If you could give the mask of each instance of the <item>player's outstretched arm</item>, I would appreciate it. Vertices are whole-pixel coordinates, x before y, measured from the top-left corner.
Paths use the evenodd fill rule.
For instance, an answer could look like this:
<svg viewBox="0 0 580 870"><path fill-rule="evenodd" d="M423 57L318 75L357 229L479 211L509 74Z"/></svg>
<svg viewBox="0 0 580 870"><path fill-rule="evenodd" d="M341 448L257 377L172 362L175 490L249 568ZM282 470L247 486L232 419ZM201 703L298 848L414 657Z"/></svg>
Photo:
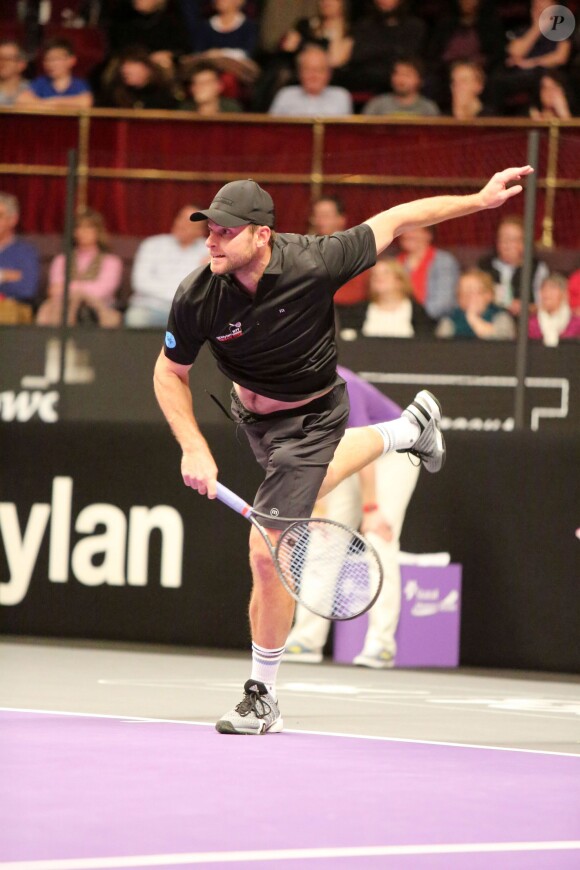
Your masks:
<svg viewBox="0 0 580 870"><path fill-rule="evenodd" d="M207 443L200 430L194 415L191 391L189 385L189 371L192 366L180 365L169 360L162 350L157 360L154 375L154 387L157 400L182 450L181 470L184 484L211 498L216 498L217 467Z"/></svg>
<svg viewBox="0 0 580 870"><path fill-rule="evenodd" d="M434 225L447 220L468 215L482 210L499 207L522 191L522 185L516 183L534 171L531 166L509 168L495 174L485 186L477 193L463 196L443 195L421 199L399 205L380 213L366 221L374 233L378 253L382 251L399 235L406 230Z"/></svg>

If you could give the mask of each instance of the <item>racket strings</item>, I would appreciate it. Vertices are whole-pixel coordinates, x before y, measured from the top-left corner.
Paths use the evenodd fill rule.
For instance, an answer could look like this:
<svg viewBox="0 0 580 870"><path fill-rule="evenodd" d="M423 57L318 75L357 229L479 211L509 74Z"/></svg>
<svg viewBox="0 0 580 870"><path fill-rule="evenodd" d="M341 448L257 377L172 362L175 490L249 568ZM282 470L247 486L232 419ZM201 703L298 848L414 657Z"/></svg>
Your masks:
<svg viewBox="0 0 580 870"><path fill-rule="evenodd" d="M310 610L329 619L349 619L367 610L376 598L381 586L381 569L375 551L361 536L349 529L324 518L296 523L284 532L279 540L276 555L283 582L294 597Z"/></svg>

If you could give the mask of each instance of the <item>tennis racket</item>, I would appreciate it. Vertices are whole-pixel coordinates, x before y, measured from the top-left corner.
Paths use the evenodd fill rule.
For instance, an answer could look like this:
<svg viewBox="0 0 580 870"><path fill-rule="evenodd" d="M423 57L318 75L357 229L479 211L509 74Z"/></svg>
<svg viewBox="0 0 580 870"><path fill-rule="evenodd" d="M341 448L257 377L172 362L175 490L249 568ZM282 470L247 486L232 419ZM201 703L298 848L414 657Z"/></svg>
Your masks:
<svg viewBox="0 0 580 870"><path fill-rule="evenodd" d="M340 523L326 518L290 519L275 517L291 524L281 534L277 542L273 544L261 522L272 518L259 512L218 481L217 499L247 519L261 534L269 549L279 578L290 595L300 604L313 613L330 620L342 621L352 619L369 610L379 595L384 580L381 563L374 547L359 533Z"/></svg>

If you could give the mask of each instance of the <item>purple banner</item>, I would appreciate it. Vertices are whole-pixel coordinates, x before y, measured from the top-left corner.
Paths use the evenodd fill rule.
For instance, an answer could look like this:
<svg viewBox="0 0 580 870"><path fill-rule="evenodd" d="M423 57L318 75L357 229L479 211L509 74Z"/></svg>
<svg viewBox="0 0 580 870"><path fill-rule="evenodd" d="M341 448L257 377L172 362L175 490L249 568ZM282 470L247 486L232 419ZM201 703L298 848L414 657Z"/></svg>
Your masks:
<svg viewBox="0 0 580 870"><path fill-rule="evenodd" d="M401 566L402 597L400 618L395 637L397 642L396 667L457 667L459 659L462 565L452 564L445 567ZM361 652L368 624L368 614L354 620L335 623L334 636L334 660L341 663L350 663Z"/></svg>

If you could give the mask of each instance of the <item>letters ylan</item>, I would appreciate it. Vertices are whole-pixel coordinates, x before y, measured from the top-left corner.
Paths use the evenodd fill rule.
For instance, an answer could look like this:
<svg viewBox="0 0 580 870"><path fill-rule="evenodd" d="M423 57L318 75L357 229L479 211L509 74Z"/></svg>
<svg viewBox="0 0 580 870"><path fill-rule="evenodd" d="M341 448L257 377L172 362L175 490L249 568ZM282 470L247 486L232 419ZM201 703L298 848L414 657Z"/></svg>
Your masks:
<svg viewBox="0 0 580 870"><path fill-rule="evenodd" d="M0 566L5 562L8 568L8 580L0 576L0 605L18 605L26 597L37 563L39 552L49 525L48 580L54 583L67 583L72 575L81 583L90 587L105 584L116 586L145 586L148 581L150 535L155 529L161 532L160 586L167 588L180 588L182 580L183 540L183 521L178 511L169 505L158 505L151 508L136 506L130 507L128 519L119 507L105 503L90 504L82 509L74 522L74 532L84 535L71 547L73 488L73 478L62 476L53 479L51 503L35 503L21 529L15 503L0 502L0 538L5 553Z"/></svg>

